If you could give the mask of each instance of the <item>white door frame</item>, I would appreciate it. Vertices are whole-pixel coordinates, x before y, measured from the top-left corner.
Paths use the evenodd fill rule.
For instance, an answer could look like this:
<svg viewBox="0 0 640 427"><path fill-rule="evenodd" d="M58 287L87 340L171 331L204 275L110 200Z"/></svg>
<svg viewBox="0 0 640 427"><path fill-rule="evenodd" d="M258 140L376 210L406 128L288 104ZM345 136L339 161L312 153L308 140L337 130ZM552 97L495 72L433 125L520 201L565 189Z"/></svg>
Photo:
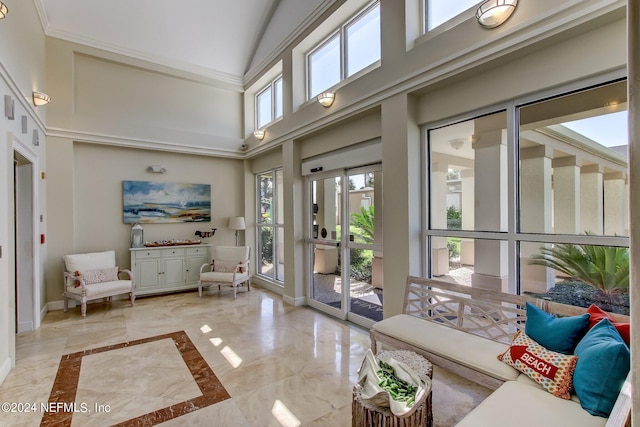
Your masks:
<svg viewBox="0 0 640 427"><path fill-rule="evenodd" d="M32 307L33 313L33 329L39 328L41 323L40 308L41 301L40 288L40 239L38 235L39 225L39 177L39 165L37 152L18 138L15 134L10 133L10 139L14 151L18 153L32 164L32 186L31 190L32 204L33 255L33 269L32 273L33 277L32 289L33 295ZM13 182L13 192L17 183ZM18 306L14 308L18 311Z"/></svg>

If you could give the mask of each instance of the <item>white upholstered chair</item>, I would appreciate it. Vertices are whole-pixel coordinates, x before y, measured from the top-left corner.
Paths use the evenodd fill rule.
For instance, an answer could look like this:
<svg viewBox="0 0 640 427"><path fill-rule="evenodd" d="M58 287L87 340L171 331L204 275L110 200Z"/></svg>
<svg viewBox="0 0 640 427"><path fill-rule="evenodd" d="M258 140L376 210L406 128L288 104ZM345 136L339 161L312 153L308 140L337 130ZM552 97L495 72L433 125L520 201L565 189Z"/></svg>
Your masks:
<svg viewBox="0 0 640 427"><path fill-rule="evenodd" d="M198 288L199 294L202 297L202 288L217 284L220 291L221 285L229 285L233 287L234 295L235 300L237 292L237 287L246 282L248 292L250 289L250 276L249 272L250 252L250 247L246 246L218 246L213 248L212 253L212 259L211 263L202 265L200 269L200 276ZM211 271L204 271L210 265Z"/></svg>
<svg viewBox="0 0 640 427"><path fill-rule="evenodd" d="M63 259L65 265L64 280L64 312L67 312L69 299L80 301L82 317L86 317L86 307L87 301L106 297L110 302L112 296L122 294L129 294L132 306L135 299L133 274L128 270L121 270L115 265L115 251L105 251L92 253L65 255ZM120 279L122 273L128 274L128 279Z"/></svg>

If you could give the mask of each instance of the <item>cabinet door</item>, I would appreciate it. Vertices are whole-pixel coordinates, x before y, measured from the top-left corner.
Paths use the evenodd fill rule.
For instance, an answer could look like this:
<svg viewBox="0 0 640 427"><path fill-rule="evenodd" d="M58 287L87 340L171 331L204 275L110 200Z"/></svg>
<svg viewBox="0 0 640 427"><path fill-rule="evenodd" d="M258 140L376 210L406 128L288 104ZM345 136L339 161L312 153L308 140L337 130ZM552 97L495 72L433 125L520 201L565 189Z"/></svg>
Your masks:
<svg viewBox="0 0 640 427"><path fill-rule="evenodd" d="M140 259L136 260L135 272L137 285L135 289L148 290L158 289L160 286L160 258L152 258L150 259Z"/></svg>
<svg viewBox="0 0 640 427"><path fill-rule="evenodd" d="M185 281L185 275L184 258L183 257L179 258L167 258L163 259L163 275L162 273L163 281L162 287L176 287L183 286Z"/></svg>
<svg viewBox="0 0 640 427"><path fill-rule="evenodd" d="M187 285L193 285L197 286L199 279L200 269L202 265L209 262L208 258L205 253L201 256L192 256L188 257L186 261L186 265Z"/></svg>

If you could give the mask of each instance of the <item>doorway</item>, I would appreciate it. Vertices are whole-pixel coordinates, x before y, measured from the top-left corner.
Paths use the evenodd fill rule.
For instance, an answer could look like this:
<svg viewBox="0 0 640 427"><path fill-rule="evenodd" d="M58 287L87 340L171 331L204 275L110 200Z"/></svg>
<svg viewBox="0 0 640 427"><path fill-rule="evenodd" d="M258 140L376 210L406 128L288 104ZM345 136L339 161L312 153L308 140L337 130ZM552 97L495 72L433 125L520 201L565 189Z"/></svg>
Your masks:
<svg viewBox="0 0 640 427"><path fill-rule="evenodd" d="M39 272L39 247L37 213L38 188L37 169L37 157L31 149L14 139L14 162L13 179L14 215L15 292L15 332L19 333L34 330L40 326L40 292L38 276Z"/></svg>
<svg viewBox="0 0 640 427"><path fill-rule="evenodd" d="M383 274L382 267L383 253L382 230L383 209L382 196L382 171L379 165L330 172L308 178L307 188L310 196L310 235L307 239L310 255L308 300L310 305L336 317L348 320L366 327L383 318Z"/></svg>

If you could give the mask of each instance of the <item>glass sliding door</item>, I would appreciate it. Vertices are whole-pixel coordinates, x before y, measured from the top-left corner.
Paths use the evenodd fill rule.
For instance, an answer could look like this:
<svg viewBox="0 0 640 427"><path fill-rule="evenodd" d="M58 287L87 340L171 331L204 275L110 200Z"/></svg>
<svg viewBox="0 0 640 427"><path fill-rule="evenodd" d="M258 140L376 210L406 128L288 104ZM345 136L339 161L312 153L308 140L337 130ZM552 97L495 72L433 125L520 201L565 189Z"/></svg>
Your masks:
<svg viewBox="0 0 640 427"><path fill-rule="evenodd" d="M366 327L382 318L382 174L379 166L336 172L309 179L308 185L310 208L308 247L310 255L309 304L342 319L347 319Z"/></svg>

